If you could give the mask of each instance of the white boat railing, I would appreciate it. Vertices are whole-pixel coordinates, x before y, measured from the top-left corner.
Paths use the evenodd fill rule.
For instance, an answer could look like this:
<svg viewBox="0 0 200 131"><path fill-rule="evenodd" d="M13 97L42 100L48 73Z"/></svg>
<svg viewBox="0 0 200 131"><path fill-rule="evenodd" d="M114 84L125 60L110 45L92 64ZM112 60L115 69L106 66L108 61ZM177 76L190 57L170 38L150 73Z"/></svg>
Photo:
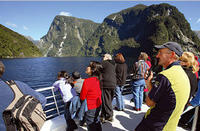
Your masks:
<svg viewBox="0 0 200 131"><path fill-rule="evenodd" d="M62 99L60 94L59 93L55 94L56 92L53 91L54 87L43 87L45 88L36 89L36 91L41 93L45 95L47 101L46 105L45 106L44 110L47 116L47 119L49 119L60 115L64 113L64 103ZM61 103L59 106L58 103ZM47 97L46 95L47 93L48 95Z"/></svg>
<svg viewBox="0 0 200 131"><path fill-rule="evenodd" d="M44 109L45 113L46 113L47 119L50 119L54 117L62 115L64 112L64 103L61 97L60 93L56 92L53 91L54 87L52 86L50 87L45 87L37 89L36 90L36 91L41 93L45 95L47 102ZM132 93L129 91L132 90L128 87L130 87L130 83L131 81L132 80L128 79L127 78L126 83L124 87L124 93L122 94L126 95L124 94L128 94ZM61 104L58 104L59 103Z"/></svg>

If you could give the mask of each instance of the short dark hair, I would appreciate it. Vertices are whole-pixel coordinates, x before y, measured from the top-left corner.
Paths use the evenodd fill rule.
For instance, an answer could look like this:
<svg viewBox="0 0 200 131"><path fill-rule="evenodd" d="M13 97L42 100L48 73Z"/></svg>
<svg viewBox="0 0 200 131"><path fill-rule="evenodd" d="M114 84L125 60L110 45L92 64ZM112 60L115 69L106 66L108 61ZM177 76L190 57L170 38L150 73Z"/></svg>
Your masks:
<svg viewBox="0 0 200 131"><path fill-rule="evenodd" d="M96 61L92 61L89 63L89 67L91 67L91 76L95 76L99 78L100 80L101 78L101 74L103 70L103 68L102 64Z"/></svg>
<svg viewBox="0 0 200 131"><path fill-rule="evenodd" d="M72 78L75 79L75 80L80 78L81 77L79 72L76 71L72 73Z"/></svg>
<svg viewBox="0 0 200 131"><path fill-rule="evenodd" d="M5 67L2 61L0 61L0 77L4 74L5 70Z"/></svg>
<svg viewBox="0 0 200 131"><path fill-rule="evenodd" d="M65 71L61 71L57 73L59 74L56 76L61 77L68 79L70 77L68 73Z"/></svg>

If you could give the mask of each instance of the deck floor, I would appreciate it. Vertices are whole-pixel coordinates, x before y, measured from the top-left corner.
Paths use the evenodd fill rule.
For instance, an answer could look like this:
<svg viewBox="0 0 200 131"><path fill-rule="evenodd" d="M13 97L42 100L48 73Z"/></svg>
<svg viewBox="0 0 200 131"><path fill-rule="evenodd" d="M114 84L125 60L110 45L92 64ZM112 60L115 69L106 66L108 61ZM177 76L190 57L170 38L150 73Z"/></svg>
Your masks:
<svg viewBox="0 0 200 131"><path fill-rule="evenodd" d="M109 122L102 124L102 127L103 131L133 131L138 124L139 124L143 117L145 113L148 109L148 106L144 104L142 106L142 111L140 111L138 112L133 110L134 103L130 103L130 97L131 99L132 95L126 95L125 98L125 110L123 111L118 111L114 110L114 118L113 122ZM66 128L65 121L65 120L63 116L60 116L45 122L45 123L41 131L65 131L65 126ZM85 127L80 127L76 130L79 131L87 131L87 128ZM177 127L177 131L187 131L179 127ZM113 101L113 105L115 105L115 98Z"/></svg>

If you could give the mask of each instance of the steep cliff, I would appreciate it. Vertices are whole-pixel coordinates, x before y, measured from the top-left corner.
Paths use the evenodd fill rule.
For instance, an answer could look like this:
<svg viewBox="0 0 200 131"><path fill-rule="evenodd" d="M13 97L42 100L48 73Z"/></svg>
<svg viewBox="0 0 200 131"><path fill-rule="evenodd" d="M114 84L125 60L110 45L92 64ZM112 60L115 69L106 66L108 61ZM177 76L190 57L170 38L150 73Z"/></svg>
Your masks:
<svg viewBox="0 0 200 131"><path fill-rule="evenodd" d="M94 31L95 31L99 24L93 22L89 20L86 20L68 16L56 16L53 21L48 32L45 36L41 38L39 43L38 46L41 50L42 51L44 56L77 56L79 53L81 48L86 42L90 37Z"/></svg>
<svg viewBox="0 0 200 131"><path fill-rule="evenodd" d="M28 57L37 57L42 56L41 52L39 50L33 43L23 36L11 30L0 24L0 58L11 58Z"/></svg>

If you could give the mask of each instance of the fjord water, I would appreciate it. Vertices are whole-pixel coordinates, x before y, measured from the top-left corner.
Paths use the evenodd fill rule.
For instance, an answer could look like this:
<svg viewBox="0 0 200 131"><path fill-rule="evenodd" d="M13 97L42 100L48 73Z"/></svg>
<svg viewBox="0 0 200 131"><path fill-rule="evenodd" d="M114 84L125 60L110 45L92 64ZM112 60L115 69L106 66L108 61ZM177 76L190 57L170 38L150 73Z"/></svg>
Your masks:
<svg viewBox="0 0 200 131"><path fill-rule="evenodd" d="M88 76L85 74L85 70L88 65L90 61L94 60L100 62L101 58L99 57L59 57L61 58L55 57L42 57L40 58L28 58L8 59L1 59L5 66L5 72L2 78L4 80L17 80L25 82L27 84L34 89L51 86L56 79L57 73L62 70L66 70L70 74L74 71L78 71L80 72L82 77L85 78Z"/></svg>

